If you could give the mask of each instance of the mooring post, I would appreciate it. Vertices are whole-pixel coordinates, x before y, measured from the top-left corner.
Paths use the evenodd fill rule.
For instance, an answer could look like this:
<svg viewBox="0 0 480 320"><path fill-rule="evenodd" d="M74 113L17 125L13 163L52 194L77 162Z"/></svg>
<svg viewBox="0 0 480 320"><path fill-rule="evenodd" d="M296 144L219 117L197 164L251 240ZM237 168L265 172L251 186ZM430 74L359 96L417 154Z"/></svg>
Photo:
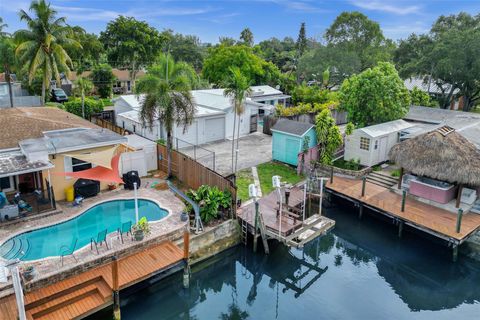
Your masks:
<svg viewBox="0 0 480 320"><path fill-rule="evenodd" d="M364 197L365 195L366 182L366 178L364 175L362 178L362 188L361 197Z"/></svg>
<svg viewBox="0 0 480 320"><path fill-rule="evenodd" d="M330 175L330 184L333 184L334 170L333 166L331 166Z"/></svg>
<svg viewBox="0 0 480 320"><path fill-rule="evenodd" d="M463 214L463 209L460 208L458 211L457 217L456 228L456 232L459 233L460 233L461 227L462 218Z"/></svg>
<svg viewBox="0 0 480 320"><path fill-rule="evenodd" d="M183 238L184 246L184 258L183 256L184 263L183 282L183 286L185 289L189 288L190 276L189 254L189 242L190 234L187 228L184 232Z"/></svg>
<svg viewBox="0 0 480 320"><path fill-rule="evenodd" d="M400 220L398 226L398 237L401 238L402 238L403 229L404 225L404 221Z"/></svg>
<svg viewBox="0 0 480 320"><path fill-rule="evenodd" d="M455 262L457 261L458 257L458 245L453 245L452 252L452 261Z"/></svg>
<svg viewBox="0 0 480 320"><path fill-rule="evenodd" d="M363 203L359 203L359 214L358 216L360 220L362 219L364 206L363 207Z"/></svg>
<svg viewBox="0 0 480 320"><path fill-rule="evenodd" d="M255 216L254 221L253 246L253 252L257 253L258 237L258 232L259 214L259 206L258 201L255 200Z"/></svg>
<svg viewBox="0 0 480 320"><path fill-rule="evenodd" d="M406 190L403 190L402 195L401 210L403 212L405 211L406 197Z"/></svg>
<svg viewBox="0 0 480 320"><path fill-rule="evenodd" d="M112 276L113 298L113 316L115 320L120 320L121 318L120 306L119 291L119 283L118 264L118 260L116 256L113 256L112 260Z"/></svg>
<svg viewBox="0 0 480 320"><path fill-rule="evenodd" d="M290 191L289 189L285 189L285 202L288 208L289 202Z"/></svg>

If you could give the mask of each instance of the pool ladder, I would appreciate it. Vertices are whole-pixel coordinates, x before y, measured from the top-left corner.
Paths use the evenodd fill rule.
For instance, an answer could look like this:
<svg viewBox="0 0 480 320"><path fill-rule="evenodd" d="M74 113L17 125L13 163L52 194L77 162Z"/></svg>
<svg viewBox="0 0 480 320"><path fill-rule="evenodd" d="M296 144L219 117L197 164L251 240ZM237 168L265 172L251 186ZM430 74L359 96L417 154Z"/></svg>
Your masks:
<svg viewBox="0 0 480 320"><path fill-rule="evenodd" d="M250 211L247 211L245 215L241 220L241 237L242 243L246 246L247 246L248 232L248 219L251 212Z"/></svg>

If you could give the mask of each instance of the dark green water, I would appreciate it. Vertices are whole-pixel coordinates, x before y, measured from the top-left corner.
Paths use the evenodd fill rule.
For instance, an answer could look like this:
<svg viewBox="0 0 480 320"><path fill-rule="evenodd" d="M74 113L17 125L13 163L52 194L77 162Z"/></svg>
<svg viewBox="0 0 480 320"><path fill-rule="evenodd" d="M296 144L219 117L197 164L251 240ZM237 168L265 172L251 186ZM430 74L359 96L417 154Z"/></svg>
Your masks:
<svg viewBox="0 0 480 320"><path fill-rule="evenodd" d="M287 319L291 320L314 319L480 319L480 267L479 263L462 256L457 263L450 262L450 251L425 239L407 232L401 240L397 238L395 228L367 216L360 222L350 209L330 209L327 214L336 220L336 228L328 235L318 239L301 250L288 249L280 245L271 247L272 254L268 256L239 247L229 250L194 268L190 288L183 290L181 275L177 274L128 298L123 298L122 319L200 319ZM96 315L97 319L106 319L111 312Z"/></svg>

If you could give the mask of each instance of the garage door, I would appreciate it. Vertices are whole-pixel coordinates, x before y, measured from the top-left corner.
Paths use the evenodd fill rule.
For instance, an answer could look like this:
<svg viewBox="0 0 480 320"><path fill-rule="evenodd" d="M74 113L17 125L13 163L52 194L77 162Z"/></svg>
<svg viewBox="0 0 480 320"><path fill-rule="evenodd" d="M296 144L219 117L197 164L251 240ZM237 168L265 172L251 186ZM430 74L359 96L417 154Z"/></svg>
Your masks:
<svg viewBox="0 0 480 320"><path fill-rule="evenodd" d="M223 117L219 118L215 118L205 119L204 141L205 143L214 141L223 140L225 137L225 119L226 118Z"/></svg>
<svg viewBox="0 0 480 320"><path fill-rule="evenodd" d="M188 145L184 143L182 143L182 141L186 141L187 143L196 145L198 142L197 138L198 136L198 122L194 121L187 129L184 133L183 130L183 126L178 126L176 130L176 137L181 140L178 143L178 148L181 148L189 146ZM174 144L176 143L174 140Z"/></svg>

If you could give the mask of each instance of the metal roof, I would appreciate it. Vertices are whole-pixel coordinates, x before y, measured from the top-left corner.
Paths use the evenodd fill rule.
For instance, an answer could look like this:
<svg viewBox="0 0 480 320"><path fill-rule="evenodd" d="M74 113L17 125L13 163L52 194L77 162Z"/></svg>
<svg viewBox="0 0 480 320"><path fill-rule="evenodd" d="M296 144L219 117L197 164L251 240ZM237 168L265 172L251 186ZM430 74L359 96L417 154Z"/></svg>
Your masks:
<svg viewBox="0 0 480 320"><path fill-rule="evenodd" d="M306 133L312 128L314 127L314 125L309 123L302 122L286 119L279 119L275 125L271 128L271 131L277 132L281 132L301 137L302 136Z"/></svg>
<svg viewBox="0 0 480 320"><path fill-rule="evenodd" d="M400 119L383 123L362 128L356 130L362 131L371 137L377 137L389 134L389 133L398 132L405 129L412 127L414 125L406 121Z"/></svg>
<svg viewBox="0 0 480 320"><path fill-rule="evenodd" d="M0 178L33 172L49 169L54 167L50 162L46 161L37 161L29 162L26 157L21 151L12 151L8 152L0 152Z"/></svg>
<svg viewBox="0 0 480 320"><path fill-rule="evenodd" d="M432 80L429 84L429 82L424 82L423 78L417 77L414 77L404 80L404 84L408 90L412 91L414 87L416 87L422 91L433 94L441 94L442 92L441 88L435 84L436 83ZM451 85L449 84L445 84L441 87L443 87L445 91L449 91L451 87ZM460 89L455 89L453 93L454 94L458 93Z"/></svg>

